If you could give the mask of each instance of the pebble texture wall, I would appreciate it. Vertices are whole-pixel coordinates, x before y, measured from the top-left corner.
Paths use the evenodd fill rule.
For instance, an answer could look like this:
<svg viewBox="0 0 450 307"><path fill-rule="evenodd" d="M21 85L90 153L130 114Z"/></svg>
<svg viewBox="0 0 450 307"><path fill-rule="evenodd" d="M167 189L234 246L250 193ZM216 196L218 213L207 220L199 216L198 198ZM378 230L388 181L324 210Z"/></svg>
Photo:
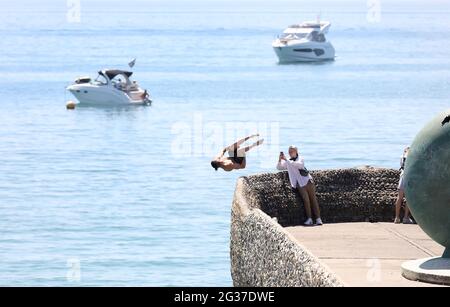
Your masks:
<svg viewBox="0 0 450 307"><path fill-rule="evenodd" d="M366 167L359 168L313 171L312 175L316 183L317 195L322 214L322 218L325 223L352 222L389 222L394 220L394 205L397 195L397 189L400 172L396 170ZM283 226L291 226L300 225L306 218L302 200L298 192L292 189L289 183L287 172L279 172L243 177L244 181L252 192L254 207L259 208L271 217L277 217L279 223Z"/></svg>
<svg viewBox="0 0 450 307"><path fill-rule="evenodd" d="M281 227L299 225L306 219L300 195L291 189L286 171L281 173L263 174L240 178L237 184L232 207L231 242L231 270L234 286L343 286L344 284L318 259ZM377 221L392 221L400 171L367 167L361 168L318 171L312 172L317 188L318 199L322 210L322 218L325 223Z"/></svg>

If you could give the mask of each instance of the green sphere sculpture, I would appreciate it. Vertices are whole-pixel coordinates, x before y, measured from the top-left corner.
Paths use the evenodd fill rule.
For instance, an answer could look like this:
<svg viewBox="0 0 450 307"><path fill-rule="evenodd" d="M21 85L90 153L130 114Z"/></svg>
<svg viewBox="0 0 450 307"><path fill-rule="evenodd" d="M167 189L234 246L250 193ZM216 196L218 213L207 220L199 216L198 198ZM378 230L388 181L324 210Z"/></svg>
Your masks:
<svg viewBox="0 0 450 307"><path fill-rule="evenodd" d="M424 127L416 137L411 147L406 161L404 178L406 198L412 213L418 224L432 239L446 248L442 258L450 258L450 109L435 118Z"/></svg>

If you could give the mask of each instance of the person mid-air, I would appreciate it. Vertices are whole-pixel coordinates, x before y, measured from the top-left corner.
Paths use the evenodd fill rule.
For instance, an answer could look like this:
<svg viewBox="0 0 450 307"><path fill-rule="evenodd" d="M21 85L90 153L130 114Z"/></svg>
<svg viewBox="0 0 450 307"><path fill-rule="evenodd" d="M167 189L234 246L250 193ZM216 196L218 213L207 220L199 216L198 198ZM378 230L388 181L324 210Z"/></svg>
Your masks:
<svg viewBox="0 0 450 307"><path fill-rule="evenodd" d="M220 168L228 172L233 170L244 169L246 166L246 153L253 148L263 144L264 140L265 139L261 139L249 146L242 148L240 146L247 141L252 138L260 137L258 133L247 137L238 141L230 146L226 147L211 161L211 165L216 171ZM228 153L228 157L225 157L225 153L229 152Z"/></svg>

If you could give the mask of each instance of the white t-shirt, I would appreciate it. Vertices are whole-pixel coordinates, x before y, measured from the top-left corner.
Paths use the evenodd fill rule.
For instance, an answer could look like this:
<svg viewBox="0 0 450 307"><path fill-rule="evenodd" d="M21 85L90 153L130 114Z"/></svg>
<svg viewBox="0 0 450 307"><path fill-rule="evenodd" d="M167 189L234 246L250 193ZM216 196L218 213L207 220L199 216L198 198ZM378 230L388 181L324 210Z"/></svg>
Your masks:
<svg viewBox="0 0 450 307"><path fill-rule="evenodd" d="M406 161L406 159L408 155L409 154L403 154L400 159L400 162L401 172L400 176L403 176L404 172L404 165Z"/></svg>

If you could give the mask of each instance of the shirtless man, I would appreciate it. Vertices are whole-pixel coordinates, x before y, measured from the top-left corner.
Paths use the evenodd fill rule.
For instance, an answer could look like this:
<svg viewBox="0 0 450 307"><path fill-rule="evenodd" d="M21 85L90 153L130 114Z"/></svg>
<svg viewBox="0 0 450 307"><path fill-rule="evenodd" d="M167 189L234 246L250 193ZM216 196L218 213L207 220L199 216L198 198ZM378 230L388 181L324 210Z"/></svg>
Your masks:
<svg viewBox="0 0 450 307"><path fill-rule="evenodd" d="M239 147L249 139L259 137L259 134L255 134L247 137L238 141L230 146L226 147L211 161L211 166L217 171L220 167L225 171L229 172L233 170L244 169L246 166L246 152L250 151L253 148L263 144L264 140L265 139L261 139L249 146L242 148ZM229 152L228 153L228 157L225 157L225 153Z"/></svg>

